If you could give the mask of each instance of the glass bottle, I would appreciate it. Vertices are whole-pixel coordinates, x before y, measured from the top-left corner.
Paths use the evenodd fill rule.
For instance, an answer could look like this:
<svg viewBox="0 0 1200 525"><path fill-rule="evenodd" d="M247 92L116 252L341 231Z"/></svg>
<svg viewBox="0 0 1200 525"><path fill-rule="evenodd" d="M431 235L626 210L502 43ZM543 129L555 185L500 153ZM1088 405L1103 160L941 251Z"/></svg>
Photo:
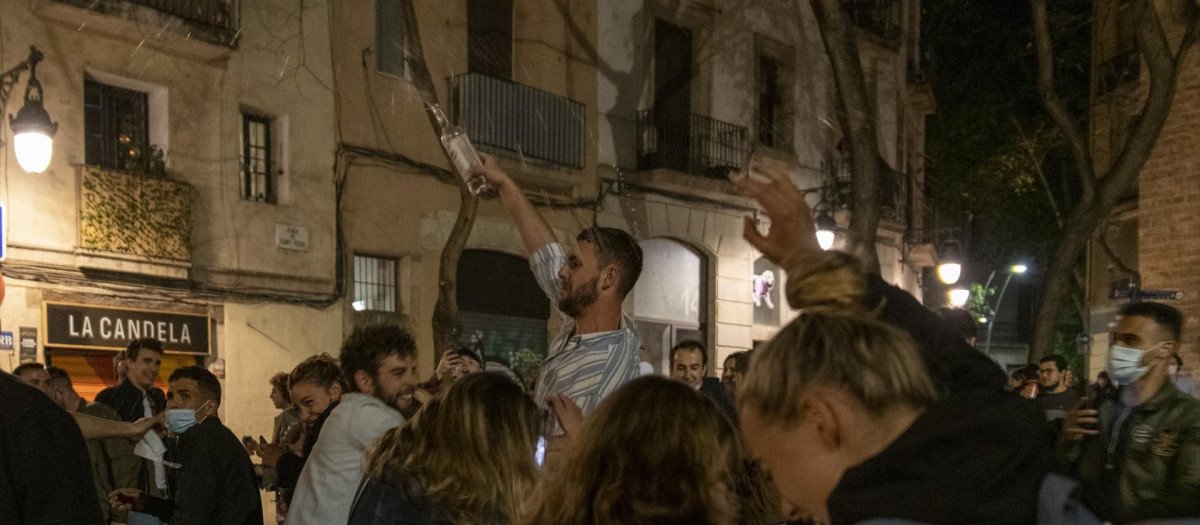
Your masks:
<svg viewBox="0 0 1200 525"><path fill-rule="evenodd" d="M491 188L483 176L473 175L469 172L472 167L483 164L465 132L459 127L451 123L439 104L432 104L427 107L438 123L440 135L440 142L458 174L463 178L472 194L477 195Z"/></svg>

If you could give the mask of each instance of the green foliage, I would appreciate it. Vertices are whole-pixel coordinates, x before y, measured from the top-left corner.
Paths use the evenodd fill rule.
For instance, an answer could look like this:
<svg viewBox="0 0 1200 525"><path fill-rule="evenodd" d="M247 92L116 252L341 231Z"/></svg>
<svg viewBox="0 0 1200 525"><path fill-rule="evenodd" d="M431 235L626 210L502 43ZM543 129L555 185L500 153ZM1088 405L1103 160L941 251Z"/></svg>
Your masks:
<svg viewBox="0 0 1200 525"><path fill-rule="evenodd" d="M992 297L997 293L994 287L985 288L979 284L971 284L969 288L970 292L970 297L964 308L969 311L974 319L978 320L982 318L986 318L990 319L992 315Z"/></svg>
<svg viewBox="0 0 1200 525"><path fill-rule="evenodd" d="M182 183L102 170L88 167L82 176L80 220L81 247L86 250L121 253L145 257L184 261L190 260L192 188Z"/></svg>
<svg viewBox="0 0 1200 525"><path fill-rule="evenodd" d="M541 368L545 358L544 356L528 348L524 348L516 352L510 354L510 367L518 376L528 391L532 392Z"/></svg>
<svg viewBox="0 0 1200 525"><path fill-rule="evenodd" d="M139 142L131 145L128 150L128 154L125 158L124 171L130 174L146 177L162 179L166 179L166 164L163 151L155 144L144 144Z"/></svg>

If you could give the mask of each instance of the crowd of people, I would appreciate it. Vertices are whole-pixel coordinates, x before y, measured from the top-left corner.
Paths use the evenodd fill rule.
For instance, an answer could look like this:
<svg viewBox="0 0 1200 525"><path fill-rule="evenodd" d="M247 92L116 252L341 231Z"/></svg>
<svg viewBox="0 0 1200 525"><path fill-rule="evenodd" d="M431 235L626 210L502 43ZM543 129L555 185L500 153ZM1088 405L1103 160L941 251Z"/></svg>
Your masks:
<svg viewBox="0 0 1200 525"><path fill-rule="evenodd" d="M521 189L487 155L477 172L496 188L523 239L536 280L564 320L532 389L486 367L480 351L447 348L427 381L419 380L416 341L398 325L356 328L335 355L314 355L268 381L278 415L271 438L239 440L219 418L221 382L203 367L187 366L170 373L166 395L155 386L164 354L154 339L133 341L120 359L121 381L89 402L76 394L67 371L30 362L0 377L0 524L258 524L264 521L259 490L274 491L278 520L291 525L479 524L1060 523L1124 523L1200 518L1200 406L1177 375L1183 318L1177 309L1153 302L1128 305L1115 329L1107 369L1090 388L1079 384L1060 355L1009 376L974 347L975 320L951 310L935 312L867 270L852 254L819 249L803 196L780 170L755 165L767 180L735 177L736 188L759 202L772 222L765 234L748 218L743 235L787 272L786 298L802 314L761 347L725 357L720 378L710 377L709 351L701 341L681 341L669 350L669 377L646 374L637 330L620 306L641 273L642 255L635 238L619 229L592 227L563 247Z"/></svg>

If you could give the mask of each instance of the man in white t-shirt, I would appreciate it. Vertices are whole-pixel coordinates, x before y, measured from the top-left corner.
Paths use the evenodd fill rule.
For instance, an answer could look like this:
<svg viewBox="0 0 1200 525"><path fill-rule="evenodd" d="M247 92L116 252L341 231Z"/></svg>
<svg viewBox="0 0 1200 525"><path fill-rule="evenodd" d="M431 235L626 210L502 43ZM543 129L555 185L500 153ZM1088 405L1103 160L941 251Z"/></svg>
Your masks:
<svg viewBox="0 0 1200 525"><path fill-rule="evenodd" d="M301 473L290 507L286 525L323 525L347 522L362 477L365 452L374 441L390 429L400 426L405 421L398 409L410 403L417 381L414 340L405 330L393 325L377 325L357 329L342 345L339 360L351 392L344 394L321 428L320 435Z"/></svg>

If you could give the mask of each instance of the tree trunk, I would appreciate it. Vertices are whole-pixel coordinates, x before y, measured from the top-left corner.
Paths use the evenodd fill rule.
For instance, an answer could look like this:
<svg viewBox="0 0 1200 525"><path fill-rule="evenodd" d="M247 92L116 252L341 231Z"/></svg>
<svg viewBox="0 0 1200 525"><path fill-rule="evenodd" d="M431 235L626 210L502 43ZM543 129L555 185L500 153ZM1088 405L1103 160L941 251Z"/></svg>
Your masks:
<svg viewBox="0 0 1200 525"><path fill-rule="evenodd" d="M457 298L457 273L459 260L471 232L478 211L478 200L460 180L459 186L461 199L459 212L454 225L448 237L440 258L438 296L432 319L435 356L439 356L446 350L453 347L458 309Z"/></svg>
<svg viewBox="0 0 1200 525"><path fill-rule="evenodd" d="M1127 141L1114 157L1111 167L1103 174L1097 173L1082 135L1071 119L1065 105L1054 91L1054 60L1049 29L1046 0L1031 0L1033 31L1037 45L1038 87L1043 102L1059 130L1072 146L1084 194L1068 218L1051 259L1039 300L1029 358L1032 363L1050 353L1058 312L1067 289L1067 282L1090 238L1110 214L1119 200L1137 181L1141 170L1151 154L1172 107L1180 68L1190 49L1200 36L1200 19L1192 9L1187 16L1187 27L1178 50L1172 55L1153 0L1142 0L1138 19L1130 22L1137 25L1136 42L1147 67L1149 84L1144 105Z"/></svg>
<svg viewBox="0 0 1200 525"><path fill-rule="evenodd" d="M848 144L851 164L852 213L850 227L856 254L861 257L868 271L879 271L879 263L876 246L877 231L881 212L878 192L879 180L879 152L875 121L875 101L867 92L855 30L844 15L841 0L810 0L832 68L837 94L838 121Z"/></svg>

